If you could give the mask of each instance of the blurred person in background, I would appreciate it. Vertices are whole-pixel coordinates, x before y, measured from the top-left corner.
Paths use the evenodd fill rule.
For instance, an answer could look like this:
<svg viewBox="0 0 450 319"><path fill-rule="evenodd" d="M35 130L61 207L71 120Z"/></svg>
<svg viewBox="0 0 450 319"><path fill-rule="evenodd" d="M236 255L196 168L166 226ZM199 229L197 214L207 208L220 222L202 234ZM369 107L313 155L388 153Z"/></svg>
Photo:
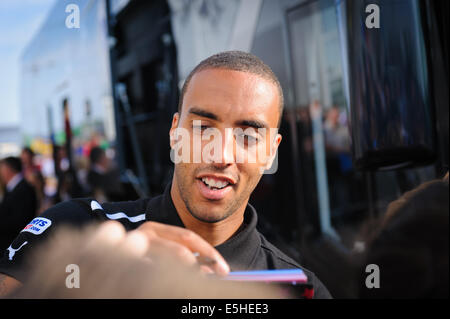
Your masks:
<svg viewBox="0 0 450 319"><path fill-rule="evenodd" d="M323 124L326 149L326 163L331 200L330 200L333 217L339 215L349 209L349 203L357 202L357 198L352 197L352 192L357 191L357 187L354 187L354 180L351 153L350 144L350 136L347 124L342 120L345 113L341 113L337 106L333 106L325 113L324 126Z"/></svg>
<svg viewBox="0 0 450 319"><path fill-rule="evenodd" d="M79 181L74 167L71 167L71 164L68 158L67 151L66 147L57 146L54 151L55 153L55 174L57 178L57 191L53 199L54 203L65 201L78 197L83 197L86 195Z"/></svg>
<svg viewBox="0 0 450 319"><path fill-rule="evenodd" d="M111 161L107 156L105 150L97 146L91 149L89 156L90 162L89 167L89 171L87 175L87 183L90 189L92 196L101 202L110 201L119 201L124 199L123 197L124 191L121 184L120 179L119 171L113 167Z"/></svg>
<svg viewBox="0 0 450 319"><path fill-rule="evenodd" d="M16 157L8 157L0 160L0 179L1 183L5 189L3 199L0 205L0 248L5 251L13 240L24 226L36 215L37 205L37 201L34 188L26 181L22 173L22 164L20 159Z"/></svg>
<svg viewBox="0 0 450 319"><path fill-rule="evenodd" d="M23 148L20 156L22 164L22 173L24 178L30 185L34 187L37 200L37 214L41 213L50 207L50 201L45 194L45 181L40 169L36 164L34 160L35 156L34 152L28 147Z"/></svg>
<svg viewBox="0 0 450 319"><path fill-rule="evenodd" d="M22 150L20 158L21 158L24 178L31 184L32 179L33 181L34 175L41 173L40 172L40 168L36 165L34 160L35 156L34 152L28 147L24 147Z"/></svg>
<svg viewBox="0 0 450 319"><path fill-rule="evenodd" d="M326 112L324 124L325 137L327 152L337 155L342 154L346 154L350 156L350 137L347 125L342 118L343 113L340 112L338 106L333 106Z"/></svg>
<svg viewBox="0 0 450 319"><path fill-rule="evenodd" d="M57 189L53 200L55 204L59 202L70 199L69 190L68 192L69 187L66 176L67 176L67 172L69 167L69 162L68 162L65 149L61 146L55 145L53 149L54 157L54 166L55 174L57 181Z"/></svg>
<svg viewBox="0 0 450 319"><path fill-rule="evenodd" d="M359 298L448 298L449 294L449 195L448 172L444 180L435 180L421 184L420 186L406 193L397 200L391 203L370 237L359 274ZM368 274L366 270L366 265L376 265L379 269L378 288L368 288L366 282Z"/></svg>

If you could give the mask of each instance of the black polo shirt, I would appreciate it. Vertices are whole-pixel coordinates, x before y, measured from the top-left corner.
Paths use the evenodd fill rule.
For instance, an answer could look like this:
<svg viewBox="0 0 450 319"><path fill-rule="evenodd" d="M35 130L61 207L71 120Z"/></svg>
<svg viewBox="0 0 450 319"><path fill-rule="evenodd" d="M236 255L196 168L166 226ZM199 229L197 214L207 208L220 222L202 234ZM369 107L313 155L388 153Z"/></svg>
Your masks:
<svg viewBox="0 0 450 319"><path fill-rule="evenodd" d="M115 220L121 223L128 231L136 228L146 221L153 221L175 226L184 227L174 206L170 193L170 183L162 195L149 199L143 199L132 201L100 204L93 199L77 199L59 203L31 221L19 234L8 249L4 253L0 261L0 273L4 273L17 279L22 282L26 276L25 261L28 254L37 244L42 242L54 229L61 225L82 226L94 221ZM256 230L257 214L254 208L248 203L244 216L244 224L238 233L221 245L215 247L229 264L232 271L244 270L287 269L302 268L308 278L308 283L314 287L314 298L331 298L329 292L316 276L308 270L302 267L295 261L287 256L266 240L264 236Z"/></svg>

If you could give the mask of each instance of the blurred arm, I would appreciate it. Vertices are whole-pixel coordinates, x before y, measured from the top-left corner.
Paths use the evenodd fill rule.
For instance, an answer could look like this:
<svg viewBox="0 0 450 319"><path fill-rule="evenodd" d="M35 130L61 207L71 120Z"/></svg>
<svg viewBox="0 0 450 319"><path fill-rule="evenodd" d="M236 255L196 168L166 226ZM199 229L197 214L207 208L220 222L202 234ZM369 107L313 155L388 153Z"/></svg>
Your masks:
<svg viewBox="0 0 450 319"><path fill-rule="evenodd" d="M9 276L2 274L0 274L0 298L4 298L5 297L14 291L22 285L20 282L13 278Z"/></svg>

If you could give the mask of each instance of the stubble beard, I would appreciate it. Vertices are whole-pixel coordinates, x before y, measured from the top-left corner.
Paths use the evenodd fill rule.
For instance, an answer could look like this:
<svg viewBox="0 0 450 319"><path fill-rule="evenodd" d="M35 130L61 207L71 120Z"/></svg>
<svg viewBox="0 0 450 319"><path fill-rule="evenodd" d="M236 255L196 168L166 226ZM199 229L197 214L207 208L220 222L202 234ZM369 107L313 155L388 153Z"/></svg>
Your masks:
<svg viewBox="0 0 450 319"><path fill-rule="evenodd" d="M242 206L245 201L248 201L250 195L254 188L249 185L240 193L236 199L231 199L226 205L220 213L212 215L207 210L207 208L200 208L194 201L192 196L194 185L190 186L189 179L191 178L182 174L183 169L179 169L175 168L175 172L178 190L187 210L188 210L189 214L199 221L207 223L216 223L224 220L231 216ZM206 199L204 200L213 204L216 201ZM257 184L259 180L255 182Z"/></svg>

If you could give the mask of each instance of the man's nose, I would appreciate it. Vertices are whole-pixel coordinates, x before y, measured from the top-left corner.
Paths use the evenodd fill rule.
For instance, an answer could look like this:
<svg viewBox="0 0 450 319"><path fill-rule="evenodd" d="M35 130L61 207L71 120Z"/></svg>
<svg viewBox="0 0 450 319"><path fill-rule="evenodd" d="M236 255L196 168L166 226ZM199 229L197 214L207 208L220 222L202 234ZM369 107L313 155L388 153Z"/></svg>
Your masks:
<svg viewBox="0 0 450 319"><path fill-rule="evenodd" d="M221 154L215 158L213 162L216 167L226 167L235 162L235 158L234 137L233 130L231 129L225 129L222 133L222 138L221 140L222 144L220 145L221 149Z"/></svg>

